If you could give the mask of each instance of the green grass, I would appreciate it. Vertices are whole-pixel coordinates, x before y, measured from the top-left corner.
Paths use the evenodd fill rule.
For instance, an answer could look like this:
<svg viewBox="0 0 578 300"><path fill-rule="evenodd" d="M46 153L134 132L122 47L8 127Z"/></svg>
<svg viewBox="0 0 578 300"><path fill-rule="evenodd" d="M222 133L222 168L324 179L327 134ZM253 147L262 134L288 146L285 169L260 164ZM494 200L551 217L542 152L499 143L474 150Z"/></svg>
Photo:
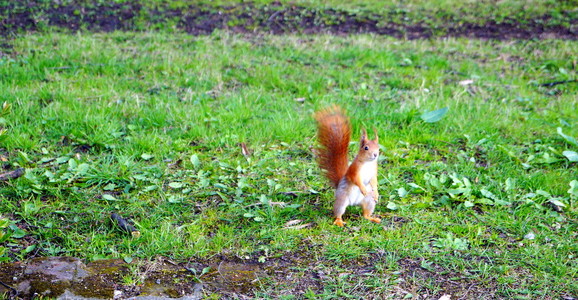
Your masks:
<svg viewBox="0 0 578 300"><path fill-rule="evenodd" d="M223 255L264 262L314 249L305 255L336 274L368 258L380 278L327 278L323 290L310 290L305 296L387 295L399 285L410 293L443 293L446 287L428 277L403 277L399 272L407 261L419 261L422 270L432 270L440 276L454 276L495 292L496 297L556 298L577 294L577 211L576 162L570 162L563 151L578 151L571 137L578 137L577 83L567 83L548 88L536 84L576 78L577 42L560 40L495 42L459 39L406 41L374 36L239 36L220 31L205 37L157 33L64 34L47 32L14 37L10 54L0 57L0 100L7 102L1 116L0 155L6 169L26 168L25 176L0 184L0 213L6 223L0 222L2 259L16 260L38 255L69 255L91 260L102 258L154 258L162 255L177 260ZM336 103L348 110L357 140L361 127L377 127L383 149L379 172L381 200L376 211L385 221L380 226L361 219L359 209L350 208L345 217L350 229L335 228L331 220L332 191L319 172L311 149L315 144L314 110ZM113 211L133 220L142 235L136 239L116 228L108 218ZM420 114L448 106L448 112L436 123L422 122ZM283 229L285 222L298 219L313 226L301 229ZM244 157L242 143L252 152Z"/></svg>

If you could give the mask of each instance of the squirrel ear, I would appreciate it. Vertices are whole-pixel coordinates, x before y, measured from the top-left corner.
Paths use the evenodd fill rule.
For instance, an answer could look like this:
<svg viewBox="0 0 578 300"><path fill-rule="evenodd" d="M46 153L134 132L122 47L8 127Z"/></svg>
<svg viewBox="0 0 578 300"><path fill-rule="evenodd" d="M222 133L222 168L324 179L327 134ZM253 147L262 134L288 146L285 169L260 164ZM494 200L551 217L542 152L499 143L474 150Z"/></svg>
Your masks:
<svg viewBox="0 0 578 300"><path fill-rule="evenodd" d="M365 129L366 128L362 128L361 137L361 144L365 144L365 143L367 140L367 133Z"/></svg>
<svg viewBox="0 0 578 300"><path fill-rule="evenodd" d="M378 132L376 127L373 127L374 133L375 133L375 137L374 141L377 143L379 138L378 137Z"/></svg>

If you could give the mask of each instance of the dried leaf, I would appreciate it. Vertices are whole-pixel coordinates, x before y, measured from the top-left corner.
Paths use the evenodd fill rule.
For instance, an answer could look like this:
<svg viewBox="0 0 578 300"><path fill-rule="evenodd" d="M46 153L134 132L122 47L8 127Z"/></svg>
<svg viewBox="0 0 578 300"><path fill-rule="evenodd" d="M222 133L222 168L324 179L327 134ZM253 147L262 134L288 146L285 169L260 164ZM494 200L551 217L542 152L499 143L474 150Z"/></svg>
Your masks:
<svg viewBox="0 0 578 300"><path fill-rule="evenodd" d="M303 220L297 219L295 220L291 220L285 223L284 227L286 227L293 226L302 222L303 222Z"/></svg>
<svg viewBox="0 0 578 300"><path fill-rule="evenodd" d="M305 223L307 224L303 224L294 226L283 227L286 229L295 229L297 230L312 226L314 224L312 223Z"/></svg>
<svg viewBox="0 0 578 300"><path fill-rule="evenodd" d="M245 143L242 143L240 144L243 156L247 157L251 156L251 154L247 147Z"/></svg>

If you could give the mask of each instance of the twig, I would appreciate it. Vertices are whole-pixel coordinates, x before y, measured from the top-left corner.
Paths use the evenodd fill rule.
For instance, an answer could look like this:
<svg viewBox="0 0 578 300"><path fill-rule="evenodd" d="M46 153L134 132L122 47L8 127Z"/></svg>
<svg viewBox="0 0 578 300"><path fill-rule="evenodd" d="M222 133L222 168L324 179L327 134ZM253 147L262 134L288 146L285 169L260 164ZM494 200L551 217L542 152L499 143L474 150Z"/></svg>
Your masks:
<svg viewBox="0 0 578 300"><path fill-rule="evenodd" d="M0 280L0 285L1 285L10 290L11 290L11 293L14 293L14 297L18 295L18 291L14 288L12 286L8 285L5 283L1 281Z"/></svg>
<svg viewBox="0 0 578 300"><path fill-rule="evenodd" d="M271 15L268 19L268 22L270 22L274 20L276 16L277 17L280 14L285 12L285 10L281 10L277 11Z"/></svg>
<svg viewBox="0 0 578 300"><path fill-rule="evenodd" d="M536 84L539 86L548 87L552 87L557 85L569 83L578 82L578 79L575 79L571 80L567 80L551 82L546 83Z"/></svg>
<svg viewBox="0 0 578 300"><path fill-rule="evenodd" d="M6 173L0 174L0 181L6 181L10 179L14 179L19 177L23 175L24 173L24 168L19 168L17 169Z"/></svg>

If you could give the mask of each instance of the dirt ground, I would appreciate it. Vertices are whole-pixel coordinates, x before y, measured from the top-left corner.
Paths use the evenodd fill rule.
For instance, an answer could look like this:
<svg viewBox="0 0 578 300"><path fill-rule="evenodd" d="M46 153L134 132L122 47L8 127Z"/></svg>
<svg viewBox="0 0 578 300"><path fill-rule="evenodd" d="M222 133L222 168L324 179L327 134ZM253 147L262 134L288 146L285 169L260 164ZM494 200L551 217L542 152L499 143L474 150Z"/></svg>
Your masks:
<svg viewBox="0 0 578 300"><path fill-rule="evenodd" d="M528 20L517 20L511 17L501 21L487 20L483 24L466 22L453 18L438 20L433 16L407 23L403 22L403 14L395 13L380 15L372 13L358 13L328 9L314 9L300 6L275 3L265 6L257 6L250 2L232 6L223 7L191 6L179 8L144 8L139 1L121 3L109 2L89 5L73 2L68 4L43 7L40 1L27 1L23 4L18 1L11 1L0 8L0 14L6 16L0 23L0 34L5 34L41 30L46 27L57 27L72 31L83 30L97 31L138 30L168 27L179 29L194 35L205 35L219 29L240 33L266 33L281 34L297 32L308 34L328 33L333 34L348 34L369 33L392 36L398 38L416 39L436 37L461 37L504 40L509 39L540 39L551 38L576 40L578 36L578 20L573 20L564 25L548 25L549 16Z"/></svg>
<svg viewBox="0 0 578 300"><path fill-rule="evenodd" d="M42 297L65 299L135 299L147 297L189 299L217 298L222 299L251 299L262 293L274 298L291 295L301 298L308 293L323 294L331 291L330 285L350 285L351 289L343 292L352 295L364 295L364 299L402 299L410 294L417 299L439 299L445 295L451 295L452 299L502 299L496 293L495 284L478 282L458 274L444 273L442 267L433 264L424 269L419 260L402 259L398 261L399 269L394 277L377 271L375 262L383 261L385 257L375 252L363 259L350 262L337 268L331 267L332 262L315 260L293 253L289 253L281 257L270 259L263 263L235 258L215 258L208 261L194 260L179 263L160 257L153 261L134 261L129 264L119 259L95 261L87 264L76 258L68 257L40 257L21 262L0 264L0 294L12 299L28 299ZM372 280L373 284L365 284L365 280Z"/></svg>

